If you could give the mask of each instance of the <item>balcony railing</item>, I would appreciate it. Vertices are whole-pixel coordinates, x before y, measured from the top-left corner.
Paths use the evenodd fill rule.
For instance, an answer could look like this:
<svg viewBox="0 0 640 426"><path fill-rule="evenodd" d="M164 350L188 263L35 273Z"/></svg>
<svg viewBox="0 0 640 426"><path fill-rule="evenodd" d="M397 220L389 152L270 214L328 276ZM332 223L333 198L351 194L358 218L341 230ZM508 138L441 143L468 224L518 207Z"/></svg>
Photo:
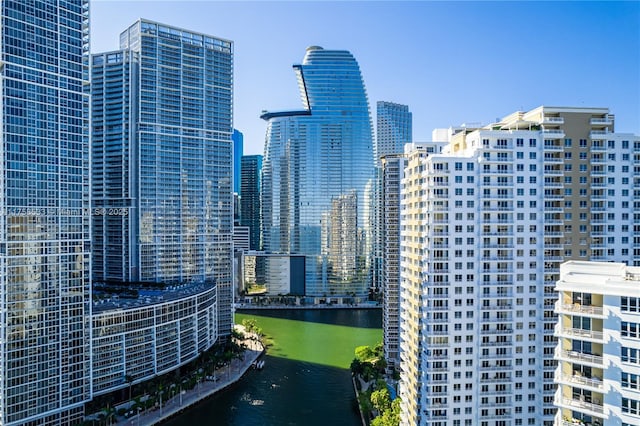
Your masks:
<svg viewBox="0 0 640 426"><path fill-rule="evenodd" d="M603 308L599 306L594 306L577 304L561 304L559 300L556 304L556 310L558 313L567 312L585 314L603 316Z"/></svg>
<svg viewBox="0 0 640 426"><path fill-rule="evenodd" d="M575 351L561 350L556 350L555 357L558 358L564 358L569 359L572 361L580 361L598 365L603 365L603 357L599 355L587 354Z"/></svg>
<svg viewBox="0 0 640 426"><path fill-rule="evenodd" d="M582 385L601 390L603 389L603 381L599 378L589 378L577 375L558 374L556 371L555 378L556 381L562 381L571 383L579 385Z"/></svg>
<svg viewBox="0 0 640 426"><path fill-rule="evenodd" d="M598 340L603 340L603 331L598 331L590 330L575 328L568 328L562 327L562 324L557 324L555 331L556 335L561 336L569 336L583 338L588 338Z"/></svg>
<svg viewBox="0 0 640 426"><path fill-rule="evenodd" d="M590 410L592 412L600 414L604 414L604 408L601 404L597 404L589 402L574 399L566 398L557 398L555 402L556 405L561 405L566 407L582 409Z"/></svg>

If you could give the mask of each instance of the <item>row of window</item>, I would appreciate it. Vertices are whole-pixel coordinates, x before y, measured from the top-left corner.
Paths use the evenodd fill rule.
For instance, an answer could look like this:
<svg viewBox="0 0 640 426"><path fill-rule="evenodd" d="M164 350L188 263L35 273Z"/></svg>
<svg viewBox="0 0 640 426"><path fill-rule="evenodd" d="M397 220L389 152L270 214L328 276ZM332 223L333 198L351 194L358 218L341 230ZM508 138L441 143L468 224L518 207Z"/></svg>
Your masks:
<svg viewBox="0 0 640 426"><path fill-rule="evenodd" d="M621 302L620 306L622 312L640 312L640 298L634 297L621 297Z"/></svg>

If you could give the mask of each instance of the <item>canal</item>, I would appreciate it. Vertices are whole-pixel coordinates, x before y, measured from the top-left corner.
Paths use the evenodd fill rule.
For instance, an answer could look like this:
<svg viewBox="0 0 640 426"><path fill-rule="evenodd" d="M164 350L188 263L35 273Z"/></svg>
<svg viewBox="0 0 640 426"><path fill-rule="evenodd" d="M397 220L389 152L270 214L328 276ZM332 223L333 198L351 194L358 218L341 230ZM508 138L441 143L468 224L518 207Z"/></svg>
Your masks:
<svg viewBox="0 0 640 426"><path fill-rule="evenodd" d="M361 345L374 345L382 340L381 321L381 309L326 309L321 310L246 310L236 314L236 322L240 324L243 318L255 318L265 334L271 338L273 344L264 358L265 364L263 371L250 370L240 382L179 415L164 424L172 426L200 425L241 426L346 425L361 425L351 382L349 367L354 357L354 347Z"/></svg>

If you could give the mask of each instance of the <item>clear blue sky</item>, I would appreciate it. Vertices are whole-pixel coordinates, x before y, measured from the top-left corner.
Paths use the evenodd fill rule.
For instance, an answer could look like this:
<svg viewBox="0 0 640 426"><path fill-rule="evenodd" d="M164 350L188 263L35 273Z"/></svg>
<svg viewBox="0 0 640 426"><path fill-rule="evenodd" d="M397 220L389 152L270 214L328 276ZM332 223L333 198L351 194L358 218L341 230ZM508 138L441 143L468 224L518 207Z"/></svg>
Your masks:
<svg viewBox="0 0 640 426"><path fill-rule="evenodd" d="M541 105L609 107L616 116L616 131L640 134L640 2L518 2L350 1L331 2L293 1L280 2L266 1L211 1L91 0L91 43L93 53L118 49L119 33L140 17L232 40L234 44L235 65L234 127L244 132L244 154L262 154L266 123L258 118L262 110L299 109L301 105L292 64L301 62L307 46L319 45L328 49L350 50L358 61L365 80L375 127L375 104L379 99L407 104L413 113L413 137L415 141L429 141L433 128L475 122L486 124L517 110L528 110Z"/></svg>

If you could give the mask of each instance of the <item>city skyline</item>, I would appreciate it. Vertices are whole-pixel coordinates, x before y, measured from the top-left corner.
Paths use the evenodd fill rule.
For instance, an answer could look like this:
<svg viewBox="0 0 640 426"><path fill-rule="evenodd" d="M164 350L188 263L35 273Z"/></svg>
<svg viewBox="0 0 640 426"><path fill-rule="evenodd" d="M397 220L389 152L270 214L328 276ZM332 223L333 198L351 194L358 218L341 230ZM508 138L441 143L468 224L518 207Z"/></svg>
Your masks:
<svg viewBox="0 0 640 426"><path fill-rule="evenodd" d="M382 100L407 104L414 115L414 141L429 141L433 128L453 126L468 122L487 124L513 110L528 110L543 105L606 106L615 112L620 132L640 133L640 98L629 94L640 93L640 36L636 24L640 18L640 5L635 2L376 2L287 2L166 1L153 3L146 1L109 1L95 0L91 2L92 52L115 50L118 33L140 17L216 35L234 41L235 79L234 126L245 134L244 155L263 154L266 125L259 117L263 109L289 109L299 106L299 97L288 89L296 82L290 65L299 61L299 53L312 44L331 49L348 49L358 58L367 87L370 105Z"/></svg>

